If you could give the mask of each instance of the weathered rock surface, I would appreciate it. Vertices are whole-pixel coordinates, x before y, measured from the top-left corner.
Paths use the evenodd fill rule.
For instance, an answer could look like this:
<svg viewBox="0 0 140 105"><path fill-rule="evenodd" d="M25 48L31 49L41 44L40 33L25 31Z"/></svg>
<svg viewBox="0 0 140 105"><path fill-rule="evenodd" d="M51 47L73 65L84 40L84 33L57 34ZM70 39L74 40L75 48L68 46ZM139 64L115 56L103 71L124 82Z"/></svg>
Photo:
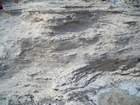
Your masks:
<svg viewBox="0 0 140 105"><path fill-rule="evenodd" d="M140 11L139 4L135 5L129 5L118 3L98 2L70 1L49 1L45 2L31 2L26 4L26 8L22 3L17 6L16 5L9 7L4 4L4 10L0 11L0 89L0 105L73 105L139 105L140 103L139 99L140 95L140 42L139 44L140 36Z"/></svg>
<svg viewBox="0 0 140 105"><path fill-rule="evenodd" d="M111 92L100 94L99 97L99 105L113 105L111 104L116 105L139 105L140 101L139 98L128 94L130 93L127 91L115 89L113 90L109 91Z"/></svg>

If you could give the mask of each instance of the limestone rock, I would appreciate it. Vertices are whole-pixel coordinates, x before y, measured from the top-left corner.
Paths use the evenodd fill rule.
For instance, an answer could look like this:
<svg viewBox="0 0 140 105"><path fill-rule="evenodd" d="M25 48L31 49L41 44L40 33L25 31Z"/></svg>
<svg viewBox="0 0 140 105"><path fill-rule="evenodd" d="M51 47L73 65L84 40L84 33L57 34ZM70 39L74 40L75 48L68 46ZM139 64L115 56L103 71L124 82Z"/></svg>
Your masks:
<svg viewBox="0 0 140 105"><path fill-rule="evenodd" d="M126 100L129 100L129 104L139 105L140 89L140 45L139 41L140 37L140 11L139 4L135 5L124 4L123 2L114 3L98 1L92 1L87 2L83 1L64 0L50 1L30 1L25 3L21 1L17 4L9 4L8 2L4 3L4 10L0 11L0 89L0 105L56 105L105 105L117 104L126 105ZM101 97L108 96L105 98Z"/></svg>
<svg viewBox="0 0 140 105"><path fill-rule="evenodd" d="M118 89L114 89L110 91L111 92L101 94L97 97L99 97L99 101L98 99L99 102L99 105L139 105L140 103L139 97L133 96L134 95L129 95L128 91Z"/></svg>

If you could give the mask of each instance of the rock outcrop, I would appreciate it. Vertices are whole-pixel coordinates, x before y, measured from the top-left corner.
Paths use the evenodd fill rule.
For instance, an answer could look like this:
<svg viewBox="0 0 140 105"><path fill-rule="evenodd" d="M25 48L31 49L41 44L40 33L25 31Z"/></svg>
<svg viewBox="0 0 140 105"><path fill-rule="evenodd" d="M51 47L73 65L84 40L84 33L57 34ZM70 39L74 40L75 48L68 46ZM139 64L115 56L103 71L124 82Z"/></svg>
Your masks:
<svg viewBox="0 0 140 105"><path fill-rule="evenodd" d="M14 5L10 7L4 4L4 10L0 11L0 85L0 105L73 105L139 105L140 89L140 42L139 44L140 36L140 11L139 4L135 5L131 5L118 3L112 3L97 1L99 2L69 1L48 1L44 2L31 2L26 4L26 8L21 2L19 5Z"/></svg>

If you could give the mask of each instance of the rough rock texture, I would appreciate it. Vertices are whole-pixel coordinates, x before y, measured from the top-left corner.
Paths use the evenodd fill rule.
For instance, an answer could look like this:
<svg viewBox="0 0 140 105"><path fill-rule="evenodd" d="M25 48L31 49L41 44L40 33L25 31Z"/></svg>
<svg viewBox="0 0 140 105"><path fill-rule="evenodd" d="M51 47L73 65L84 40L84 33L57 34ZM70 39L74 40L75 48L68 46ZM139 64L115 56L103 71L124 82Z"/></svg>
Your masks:
<svg viewBox="0 0 140 105"><path fill-rule="evenodd" d="M115 89L113 90L109 91L111 92L100 94L99 97L99 105L139 105L140 103L140 102L139 98L131 95L129 95L128 91L121 90Z"/></svg>
<svg viewBox="0 0 140 105"><path fill-rule="evenodd" d="M97 1L96 2L74 1L48 1L44 2L32 2L25 4L27 5L21 3L17 5L9 6L5 3L4 10L0 11L0 89L0 105L73 105L140 105L139 96L140 98L140 42L139 44L140 36L140 11L139 4L130 5L121 3L113 3Z"/></svg>

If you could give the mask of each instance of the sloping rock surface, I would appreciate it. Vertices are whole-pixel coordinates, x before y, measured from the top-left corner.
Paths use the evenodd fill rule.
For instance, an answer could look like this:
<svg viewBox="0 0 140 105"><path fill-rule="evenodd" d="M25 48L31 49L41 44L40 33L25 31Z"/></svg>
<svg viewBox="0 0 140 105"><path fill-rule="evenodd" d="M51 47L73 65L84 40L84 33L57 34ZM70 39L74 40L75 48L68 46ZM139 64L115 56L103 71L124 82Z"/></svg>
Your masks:
<svg viewBox="0 0 140 105"><path fill-rule="evenodd" d="M74 105L139 105L140 103L139 99L140 95L140 42L139 44L140 36L140 4L135 4L131 5L120 3L113 3L97 1L96 2L90 1L89 2L83 1L74 1L55 1L33 2L14 4L4 4L4 10L0 10L0 105Z"/></svg>

